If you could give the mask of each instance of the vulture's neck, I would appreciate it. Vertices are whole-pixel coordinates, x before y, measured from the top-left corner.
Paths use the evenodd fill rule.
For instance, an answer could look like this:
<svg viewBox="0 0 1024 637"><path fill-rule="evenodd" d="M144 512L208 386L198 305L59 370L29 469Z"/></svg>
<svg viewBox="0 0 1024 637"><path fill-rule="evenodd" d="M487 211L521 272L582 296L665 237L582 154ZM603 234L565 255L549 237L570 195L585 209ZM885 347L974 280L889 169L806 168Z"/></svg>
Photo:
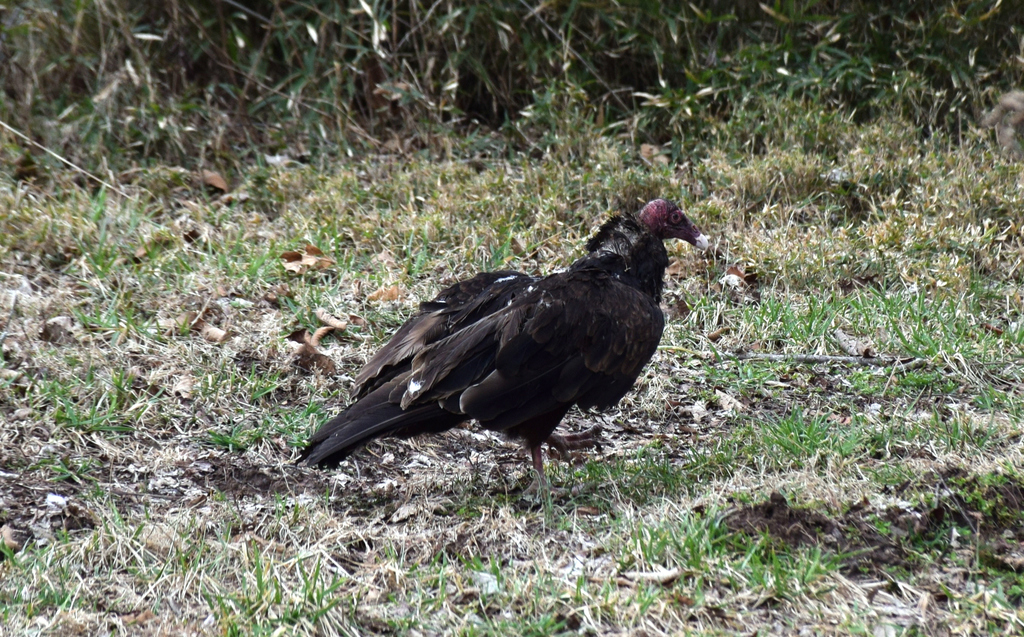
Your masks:
<svg viewBox="0 0 1024 637"><path fill-rule="evenodd" d="M597 262L599 267L620 272L628 277L637 288L660 301L664 283L663 276L668 264L668 256L663 241L654 235L642 224L630 215L617 215L604 223L586 245L589 254L576 263L580 265Z"/></svg>

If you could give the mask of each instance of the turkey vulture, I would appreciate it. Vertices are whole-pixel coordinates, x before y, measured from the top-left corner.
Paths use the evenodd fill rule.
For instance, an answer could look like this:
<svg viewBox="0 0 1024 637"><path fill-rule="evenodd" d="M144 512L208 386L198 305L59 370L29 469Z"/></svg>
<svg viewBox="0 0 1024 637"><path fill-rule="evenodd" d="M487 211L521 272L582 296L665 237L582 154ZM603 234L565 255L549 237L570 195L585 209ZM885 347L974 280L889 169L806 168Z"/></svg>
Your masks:
<svg viewBox="0 0 1024 637"><path fill-rule="evenodd" d="M541 278L512 271L485 272L451 286L426 303L357 374L353 389L354 404L315 431L299 462L332 467L375 437L390 435L405 437L445 431L472 418L483 427L526 442L541 484L545 484L541 444L547 440L562 450L574 440L552 434L573 404L587 410L613 407L628 391L658 346L665 321L659 305L668 258L663 240L678 237L704 250L709 242L675 204L659 198L648 203L638 214L616 215L605 222L585 246L589 252L564 271Z"/></svg>

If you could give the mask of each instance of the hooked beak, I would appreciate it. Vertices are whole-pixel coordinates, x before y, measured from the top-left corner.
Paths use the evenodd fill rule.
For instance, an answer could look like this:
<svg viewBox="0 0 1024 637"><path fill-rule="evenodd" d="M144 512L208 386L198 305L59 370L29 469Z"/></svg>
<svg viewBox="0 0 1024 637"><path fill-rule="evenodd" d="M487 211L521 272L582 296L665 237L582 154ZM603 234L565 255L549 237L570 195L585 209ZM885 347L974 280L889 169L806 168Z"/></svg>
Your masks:
<svg viewBox="0 0 1024 637"><path fill-rule="evenodd" d="M691 242L694 246L700 250L706 250L709 246L709 241L707 237L702 233L698 232Z"/></svg>

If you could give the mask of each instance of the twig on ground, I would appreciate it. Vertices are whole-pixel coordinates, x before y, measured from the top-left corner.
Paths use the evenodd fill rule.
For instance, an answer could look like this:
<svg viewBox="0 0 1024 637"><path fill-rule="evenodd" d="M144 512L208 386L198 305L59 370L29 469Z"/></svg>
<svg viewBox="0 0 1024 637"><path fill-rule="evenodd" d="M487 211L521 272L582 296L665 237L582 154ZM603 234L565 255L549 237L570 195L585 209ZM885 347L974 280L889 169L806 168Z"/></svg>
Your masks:
<svg viewBox="0 0 1024 637"><path fill-rule="evenodd" d="M927 360L918 358L872 357L793 354L740 353L721 355L719 359L736 360L760 360L774 362L787 362L803 364L824 364L835 363L870 366L896 366L906 370L918 368L926 364Z"/></svg>

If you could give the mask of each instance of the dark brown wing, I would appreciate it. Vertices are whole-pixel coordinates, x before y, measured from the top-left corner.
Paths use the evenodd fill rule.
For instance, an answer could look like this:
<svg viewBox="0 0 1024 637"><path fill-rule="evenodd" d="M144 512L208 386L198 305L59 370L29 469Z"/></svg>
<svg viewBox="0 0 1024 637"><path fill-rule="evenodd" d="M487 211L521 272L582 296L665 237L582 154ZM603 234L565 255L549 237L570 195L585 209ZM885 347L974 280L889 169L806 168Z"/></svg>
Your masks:
<svg viewBox="0 0 1024 637"><path fill-rule="evenodd" d="M412 359L426 347L472 324L502 308L524 288L538 279L512 270L482 273L457 283L442 291L431 301L421 303L417 314L404 323L389 341L365 365L358 373L353 384L353 398L361 398L409 369Z"/></svg>
<svg viewBox="0 0 1024 637"><path fill-rule="evenodd" d="M586 268L550 276L527 286L522 295L506 307L425 348L415 356L405 387L395 387L390 400L400 399L403 409L436 402L449 411L477 419L486 428L513 433L538 442L551 433L522 430L534 419L578 404L582 408L604 408L615 404L631 387L656 350L665 323L658 304L649 296L621 282L615 272Z"/></svg>

